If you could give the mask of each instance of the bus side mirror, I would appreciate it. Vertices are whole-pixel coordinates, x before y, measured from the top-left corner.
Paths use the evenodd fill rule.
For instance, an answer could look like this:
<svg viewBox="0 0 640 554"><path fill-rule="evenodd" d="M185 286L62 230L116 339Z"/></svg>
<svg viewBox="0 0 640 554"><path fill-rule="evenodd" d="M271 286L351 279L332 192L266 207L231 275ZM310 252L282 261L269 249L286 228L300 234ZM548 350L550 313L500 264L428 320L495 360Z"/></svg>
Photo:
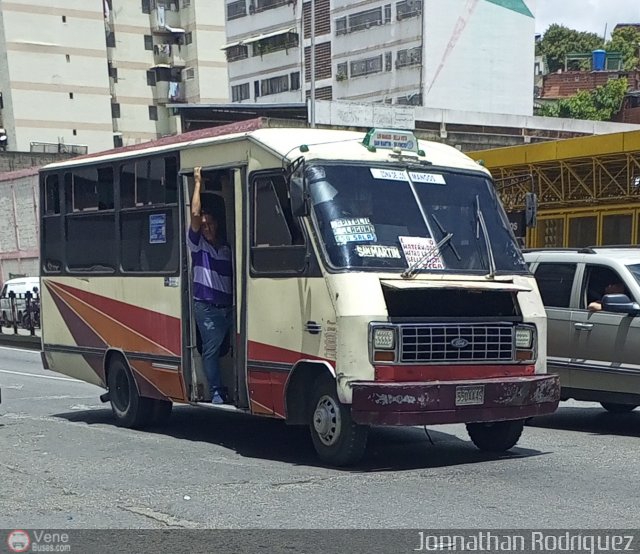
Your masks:
<svg viewBox="0 0 640 554"><path fill-rule="evenodd" d="M536 227L537 209L537 197L535 193L530 192L525 194L525 219L526 227Z"/></svg>

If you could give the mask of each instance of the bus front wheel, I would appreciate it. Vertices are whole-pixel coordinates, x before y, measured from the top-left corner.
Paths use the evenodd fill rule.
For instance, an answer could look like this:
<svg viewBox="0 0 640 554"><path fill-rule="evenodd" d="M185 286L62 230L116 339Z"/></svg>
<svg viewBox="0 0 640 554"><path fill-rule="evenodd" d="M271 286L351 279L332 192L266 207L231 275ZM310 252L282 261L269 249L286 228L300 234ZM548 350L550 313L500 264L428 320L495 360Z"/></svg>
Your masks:
<svg viewBox="0 0 640 554"><path fill-rule="evenodd" d="M121 358L115 358L109 366L108 385L111 407L118 426L130 428L140 428L149 423L153 411L152 399L139 396L136 384L130 369Z"/></svg>
<svg viewBox="0 0 640 554"><path fill-rule="evenodd" d="M524 420L512 420L510 421L505 421L486 423L470 423L466 425L469 436L476 447L483 451L490 452L504 452L515 446L519 439L522 433L524 425Z"/></svg>
<svg viewBox="0 0 640 554"><path fill-rule="evenodd" d="M365 452L368 432L368 427L356 424L351 417L350 408L338 399L335 380L328 376L323 375L316 380L313 388L310 406L310 427L313 445L320 459L328 464L336 466L347 466L357 463L362 457Z"/></svg>

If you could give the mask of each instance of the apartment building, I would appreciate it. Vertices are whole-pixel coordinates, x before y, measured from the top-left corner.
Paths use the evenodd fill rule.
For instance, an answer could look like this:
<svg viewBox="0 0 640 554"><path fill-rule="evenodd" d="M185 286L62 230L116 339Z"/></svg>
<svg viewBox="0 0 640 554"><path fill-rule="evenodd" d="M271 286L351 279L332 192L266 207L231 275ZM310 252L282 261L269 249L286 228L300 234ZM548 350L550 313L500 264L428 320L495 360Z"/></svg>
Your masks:
<svg viewBox="0 0 640 554"><path fill-rule="evenodd" d="M151 140L178 131L178 119L170 105L185 102L220 103L228 100L226 57L221 49L226 39L223 1L204 0L1 0L0 6L0 148L18 151L52 151L91 152Z"/></svg>
<svg viewBox="0 0 640 554"><path fill-rule="evenodd" d="M533 111L533 77L531 72L534 56L534 0L314 0L314 34L311 33L311 0L226 0L227 42L223 47L228 62L230 94L232 102L300 102L309 97L311 82L311 44L315 49L314 96L319 99L427 106L436 108L522 115L531 115Z"/></svg>

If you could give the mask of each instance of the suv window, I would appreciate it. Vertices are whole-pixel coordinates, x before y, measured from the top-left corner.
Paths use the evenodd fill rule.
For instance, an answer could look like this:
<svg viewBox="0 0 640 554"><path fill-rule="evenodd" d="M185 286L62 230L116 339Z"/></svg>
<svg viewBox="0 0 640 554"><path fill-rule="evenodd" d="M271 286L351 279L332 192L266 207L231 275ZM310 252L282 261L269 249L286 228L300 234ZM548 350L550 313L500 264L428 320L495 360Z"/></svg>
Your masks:
<svg viewBox="0 0 640 554"><path fill-rule="evenodd" d="M624 280L619 276L617 272L608 267L596 265L587 265L585 269L585 277L582 285L579 309L586 309L591 302L600 302L608 285L619 283L624 283ZM628 297L630 293L625 285L625 293Z"/></svg>
<svg viewBox="0 0 640 554"><path fill-rule="evenodd" d="M535 272L535 277L542 297L543 303L546 307L551 307L570 308L571 292L576 269L576 263L567 264L565 263L540 263Z"/></svg>

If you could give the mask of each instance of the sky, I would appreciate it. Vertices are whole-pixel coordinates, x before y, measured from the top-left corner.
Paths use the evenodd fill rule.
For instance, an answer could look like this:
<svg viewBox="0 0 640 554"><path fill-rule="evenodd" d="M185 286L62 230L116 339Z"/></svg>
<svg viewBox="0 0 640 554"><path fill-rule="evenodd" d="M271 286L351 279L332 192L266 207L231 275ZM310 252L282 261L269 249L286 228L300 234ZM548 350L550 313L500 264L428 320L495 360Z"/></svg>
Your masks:
<svg viewBox="0 0 640 554"><path fill-rule="evenodd" d="M607 39L617 23L640 23L640 0L536 0L536 33L542 34L554 22L576 30L594 32L601 36L605 33L605 24L607 28Z"/></svg>

